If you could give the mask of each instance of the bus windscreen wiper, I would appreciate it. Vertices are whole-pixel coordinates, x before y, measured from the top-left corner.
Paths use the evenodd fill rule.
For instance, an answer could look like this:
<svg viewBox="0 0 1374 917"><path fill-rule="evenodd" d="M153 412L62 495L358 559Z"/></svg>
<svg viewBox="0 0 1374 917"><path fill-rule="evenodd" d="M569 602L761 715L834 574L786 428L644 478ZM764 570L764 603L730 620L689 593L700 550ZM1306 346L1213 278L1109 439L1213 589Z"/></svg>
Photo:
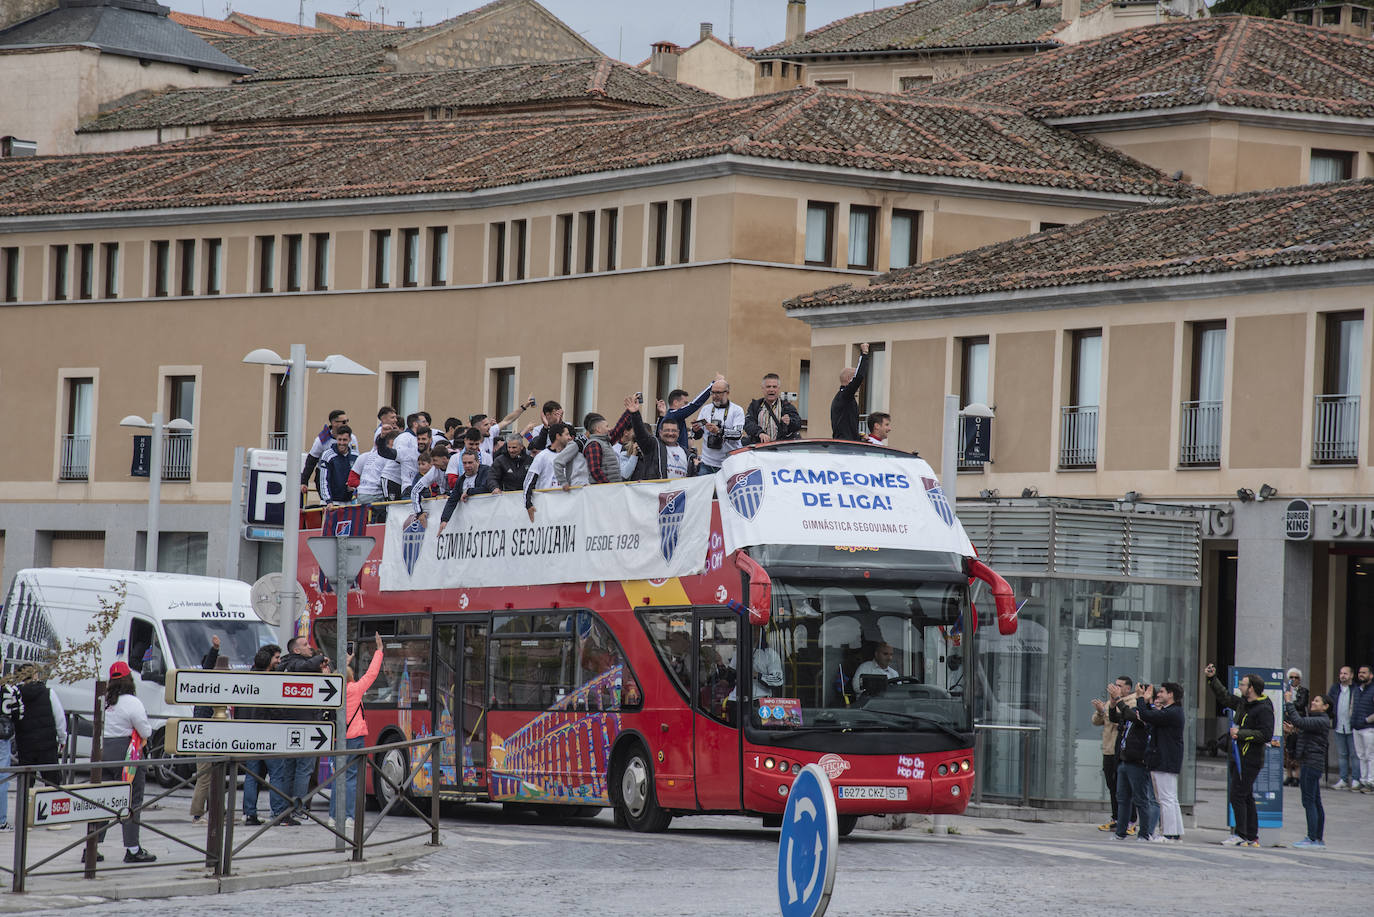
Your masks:
<svg viewBox="0 0 1374 917"><path fill-rule="evenodd" d="M962 744L967 742L967 736L935 718L920 714L906 713L891 711L866 709L865 713L895 717L907 722L917 722L929 725L957 740Z"/></svg>

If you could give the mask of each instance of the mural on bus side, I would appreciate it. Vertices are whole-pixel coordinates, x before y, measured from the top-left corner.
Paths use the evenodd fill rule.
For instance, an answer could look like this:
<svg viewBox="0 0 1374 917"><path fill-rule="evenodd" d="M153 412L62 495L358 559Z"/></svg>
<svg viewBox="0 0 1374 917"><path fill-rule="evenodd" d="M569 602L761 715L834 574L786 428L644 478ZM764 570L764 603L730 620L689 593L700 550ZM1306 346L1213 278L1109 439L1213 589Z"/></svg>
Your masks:
<svg viewBox="0 0 1374 917"><path fill-rule="evenodd" d="M492 733L489 746L490 799L506 801L531 800L610 805L607 774L612 746L621 729L620 707L623 665L616 664L559 700L555 705L505 739Z"/></svg>
<svg viewBox="0 0 1374 917"><path fill-rule="evenodd" d="M451 786L456 783L457 765L457 740L454 734L454 719L447 700L441 696L439 718L439 734L444 736L439 752L440 786ZM431 760L426 760L414 780L417 795L422 795L430 791L433 778L433 766ZM420 724L415 739L425 738L432 735L428 722ZM464 783L471 782L466 775L472 763L470 753L467 753L465 744L465 772Z"/></svg>

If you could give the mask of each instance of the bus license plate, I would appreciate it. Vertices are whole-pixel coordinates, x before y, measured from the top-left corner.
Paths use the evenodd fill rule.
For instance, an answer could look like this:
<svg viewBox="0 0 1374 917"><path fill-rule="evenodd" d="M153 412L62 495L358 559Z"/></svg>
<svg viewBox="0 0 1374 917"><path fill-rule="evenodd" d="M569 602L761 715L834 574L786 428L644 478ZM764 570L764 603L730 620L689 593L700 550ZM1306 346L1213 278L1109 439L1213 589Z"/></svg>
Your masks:
<svg viewBox="0 0 1374 917"><path fill-rule="evenodd" d="M838 788L839 798L844 799L906 800L908 796L906 787L876 786L842 786Z"/></svg>

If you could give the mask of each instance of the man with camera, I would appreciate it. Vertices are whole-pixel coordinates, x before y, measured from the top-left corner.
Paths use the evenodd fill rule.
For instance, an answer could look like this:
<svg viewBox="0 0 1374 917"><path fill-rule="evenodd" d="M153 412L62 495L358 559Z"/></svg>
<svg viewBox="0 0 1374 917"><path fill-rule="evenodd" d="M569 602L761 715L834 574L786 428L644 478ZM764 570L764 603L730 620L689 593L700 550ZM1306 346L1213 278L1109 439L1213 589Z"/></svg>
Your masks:
<svg viewBox="0 0 1374 917"><path fill-rule="evenodd" d="M766 443L799 438L801 430L801 419L795 404L782 396L780 378L777 373L767 373L762 380L762 397L754 399L745 412L744 432L748 443Z"/></svg>
<svg viewBox="0 0 1374 917"><path fill-rule="evenodd" d="M710 402L699 414L705 437L698 474L711 475L717 472L730 452L741 447L744 434L745 413L742 407L730 401L730 384L722 377L711 383Z"/></svg>
<svg viewBox="0 0 1374 917"><path fill-rule="evenodd" d="M1267 746L1274 740L1274 709L1264 692L1265 683L1262 676L1250 672L1240 677L1238 694L1231 694L1216 676L1216 666L1210 663L1203 669L1208 685L1218 705L1232 710L1231 740L1233 748L1229 761L1230 775L1230 804L1236 820L1235 833L1221 843L1230 846L1259 847L1257 811L1253 795L1254 784L1264 764Z"/></svg>

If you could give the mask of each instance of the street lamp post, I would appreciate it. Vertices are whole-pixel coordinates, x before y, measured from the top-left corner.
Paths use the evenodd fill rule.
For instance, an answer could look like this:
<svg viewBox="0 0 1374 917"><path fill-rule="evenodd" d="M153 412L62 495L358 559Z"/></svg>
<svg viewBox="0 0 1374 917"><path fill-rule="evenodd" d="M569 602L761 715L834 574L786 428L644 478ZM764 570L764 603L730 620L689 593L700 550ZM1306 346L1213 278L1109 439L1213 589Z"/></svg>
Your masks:
<svg viewBox="0 0 1374 917"><path fill-rule="evenodd" d="M147 534L145 544L144 569L149 572L156 572L157 564L160 522L160 492L163 474L163 439L166 431L189 432L194 429L190 422L178 417L164 425L162 411L152 413L152 421L145 421L140 415L128 415L120 421L119 426L140 429L149 429L153 431L150 440L150 456L148 513Z"/></svg>
<svg viewBox="0 0 1374 917"><path fill-rule="evenodd" d="M264 348L254 349L243 358L243 363L288 367L288 400L285 504L283 526L282 573L278 600L281 611L281 645L285 651L294 634L297 611L294 607L298 560L301 457L300 445L304 434L304 374L310 368L322 373L356 375L376 375L373 371L342 355L331 354L321 361L307 360L305 345L292 344L289 359L284 359L274 351Z"/></svg>

